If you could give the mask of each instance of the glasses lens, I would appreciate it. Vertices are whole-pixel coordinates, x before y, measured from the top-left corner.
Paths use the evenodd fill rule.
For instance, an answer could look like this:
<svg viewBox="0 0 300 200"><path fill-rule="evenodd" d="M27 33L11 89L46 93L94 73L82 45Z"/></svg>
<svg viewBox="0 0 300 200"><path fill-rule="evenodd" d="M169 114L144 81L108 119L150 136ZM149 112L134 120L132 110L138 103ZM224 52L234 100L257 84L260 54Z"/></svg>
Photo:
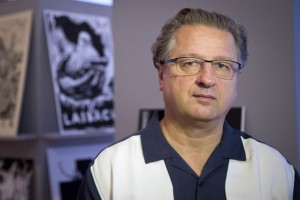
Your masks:
<svg viewBox="0 0 300 200"><path fill-rule="evenodd" d="M186 75L192 75L197 74L200 70L201 66L203 66L204 62L205 61L193 58L178 58L176 64L177 62L177 70L179 74Z"/></svg>
<svg viewBox="0 0 300 200"><path fill-rule="evenodd" d="M237 71L239 66L238 65L237 63L230 61L213 61L212 64L212 66L217 77L225 79L232 79Z"/></svg>

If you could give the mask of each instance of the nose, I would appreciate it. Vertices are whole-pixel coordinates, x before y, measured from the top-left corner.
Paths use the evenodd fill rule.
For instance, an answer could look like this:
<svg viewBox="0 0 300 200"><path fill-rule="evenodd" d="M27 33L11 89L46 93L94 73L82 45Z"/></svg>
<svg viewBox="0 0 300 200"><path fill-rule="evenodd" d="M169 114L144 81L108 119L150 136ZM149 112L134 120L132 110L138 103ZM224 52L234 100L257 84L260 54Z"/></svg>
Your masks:
<svg viewBox="0 0 300 200"><path fill-rule="evenodd" d="M211 63L205 63L205 65L203 67L196 76L197 76L197 78L196 83L201 86L207 88L212 87L216 84L217 78L213 69L211 65Z"/></svg>

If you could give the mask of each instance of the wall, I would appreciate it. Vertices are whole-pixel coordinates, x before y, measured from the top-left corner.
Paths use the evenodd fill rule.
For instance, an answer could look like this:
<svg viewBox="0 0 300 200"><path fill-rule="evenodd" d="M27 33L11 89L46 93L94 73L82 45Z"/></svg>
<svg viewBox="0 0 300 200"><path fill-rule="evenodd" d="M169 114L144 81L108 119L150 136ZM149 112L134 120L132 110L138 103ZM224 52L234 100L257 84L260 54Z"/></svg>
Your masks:
<svg viewBox="0 0 300 200"><path fill-rule="evenodd" d="M188 0L184 1L178 0L169 1L165 0L156 1L140 0L132 0L120 1L116 0L113 9L113 28L115 47L116 79L115 79L117 127L116 139L120 139L134 132L137 128L138 110L145 107L156 108L163 106L162 97L158 87L158 81L156 72L152 64L150 46L157 36L162 25L180 9L184 7L201 7L206 9L219 11L231 16L247 27L249 40L249 60L245 69L239 79L238 98L235 105L246 105L246 131L255 137L275 147L285 155L292 164L297 165L296 122L295 79L295 71L293 37L293 1L269 0L251 0L246 1L232 0L225 1L219 0Z"/></svg>
<svg viewBox="0 0 300 200"><path fill-rule="evenodd" d="M299 79L300 75L300 1L298 0L294 0L294 30L295 36L294 34L295 42L295 63L296 71L295 76L296 92L296 96L297 108L296 106L297 114L297 130L298 136L297 140L298 148L298 166L300 166L300 77Z"/></svg>
<svg viewBox="0 0 300 200"><path fill-rule="evenodd" d="M255 137L275 147L285 155L292 164L297 165L297 129L295 84L296 78L299 74L299 62L297 75L295 75L294 39L293 8L293 0L282 1L278 0L249 0L245 1L233 0L224 1L220 0L171 0L155 0L151 1L145 0L116 0L113 8L95 6L90 4L79 3L69 0L55 0L51 1L43 0L20 0L10 3L0 4L0 15L29 8L36 9L33 29L31 50L25 89L24 100L19 130L23 133L35 133L39 135L58 131L47 49L42 20L42 9L53 9L108 16L112 17L112 25L115 47L115 59L116 125L116 139L123 138L136 131L138 123L138 112L140 108L160 108L164 106L158 86L157 73L152 65L150 47L157 35L162 25L182 7L201 7L206 9L219 11L231 16L247 27L249 38L249 49L250 55L248 64L239 79L239 95L235 105L246 105L246 130ZM46 170L44 147L48 145L39 136L36 141L21 142L15 141L2 142L0 148L1 154L16 155L23 154L33 155L38 162L38 169ZM39 186L35 199L49 199L48 187ZM36 180L37 185L47 184L47 175L40 170L37 176L42 179ZM68 139L64 139L61 143L69 143ZM299 58L299 39L297 49ZM300 94L298 81L298 95ZM16 149L11 151L10 147Z"/></svg>

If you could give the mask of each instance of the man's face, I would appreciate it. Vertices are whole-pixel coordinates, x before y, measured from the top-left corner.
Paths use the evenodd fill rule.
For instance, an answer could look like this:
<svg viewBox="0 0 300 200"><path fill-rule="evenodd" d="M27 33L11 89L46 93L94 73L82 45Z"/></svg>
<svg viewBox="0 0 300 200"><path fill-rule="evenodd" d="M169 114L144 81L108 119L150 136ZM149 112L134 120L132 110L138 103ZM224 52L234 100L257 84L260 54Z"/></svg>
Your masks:
<svg viewBox="0 0 300 200"><path fill-rule="evenodd" d="M193 120L202 122L216 120L224 119L227 113L235 99L237 90L237 75L234 76L232 80L221 79L216 77L210 63L206 63L203 69L197 75L177 76L176 63L168 63L166 67L159 65L159 81L160 89L163 93L165 104L165 115L174 119L185 119L185 121ZM237 51L233 37L231 33L211 27L202 25L187 25L180 28L177 32L173 41L170 55L170 59L184 56L201 58L208 60L228 60L237 61Z"/></svg>

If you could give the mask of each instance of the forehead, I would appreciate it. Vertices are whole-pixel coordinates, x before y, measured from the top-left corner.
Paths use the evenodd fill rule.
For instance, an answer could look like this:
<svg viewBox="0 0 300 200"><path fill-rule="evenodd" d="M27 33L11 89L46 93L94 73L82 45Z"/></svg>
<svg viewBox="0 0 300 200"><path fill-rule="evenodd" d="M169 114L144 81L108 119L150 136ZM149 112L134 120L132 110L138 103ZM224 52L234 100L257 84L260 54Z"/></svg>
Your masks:
<svg viewBox="0 0 300 200"><path fill-rule="evenodd" d="M204 25L185 25L178 29L174 36L171 47L171 52L172 56L185 56L190 55L199 56L203 57L207 59L214 59L218 57L222 57L234 59L237 59L237 50L235 42L233 36L230 32L213 27Z"/></svg>

